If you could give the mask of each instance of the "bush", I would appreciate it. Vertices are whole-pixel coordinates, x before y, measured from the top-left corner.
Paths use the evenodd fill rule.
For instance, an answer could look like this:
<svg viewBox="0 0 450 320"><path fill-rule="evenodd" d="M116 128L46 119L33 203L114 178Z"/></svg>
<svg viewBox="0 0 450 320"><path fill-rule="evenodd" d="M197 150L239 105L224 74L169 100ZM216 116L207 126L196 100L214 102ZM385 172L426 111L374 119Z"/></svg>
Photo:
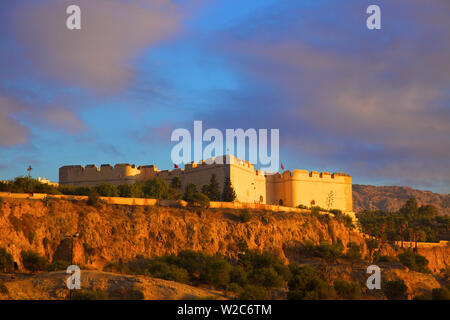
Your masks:
<svg viewBox="0 0 450 320"><path fill-rule="evenodd" d="M430 273L430 270L428 268L428 260L423 256L410 250L408 250L403 253L398 255L400 262L411 270L423 273Z"/></svg>
<svg viewBox="0 0 450 320"><path fill-rule="evenodd" d="M169 186L165 180L158 178L152 178L154 179L147 180L144 185L143 189L145 197L149 198L158 199L168 199L169 195Z"/></svg>
<svg viewBox="0 0 450 320"><path fill-rule="evenodd" d="M162 279L175 281L183 283L189 283L190 278L187 270L181 267L175 265L171 265L167 263L160 261L153 261L148 267L147 272L152 276L158 278L162 278Z"/></svg>
<svg viewBox="0 0 450 320"><path fill-rule="evenodd" d="M185 192L183 196L183 200L185 200L191 206L198 206L204 209L208 208L210 204L210 201L208 197L204 194L197 191L196 185L192 184L188 184L185 189Z"/></svg>
<svg viewBox="0 0 450 320"><path fill-rule="evenodd" d="M240 214L239 217L240 221L244 223L246 223L250 221L252 217L252 215L249 209L242 209Z"/></svg>
<svg viewBox="0 0 450 320"><path fill-rule="evenodd" d="M122 184L117 187L119 194L120 197L136 198L140 198L144 197L143 187L143 183L136 183L132 184Z"/></svg>
<svg viewBox="0 0 450 320"><path fill-rule="evenodd" d="M101 204L100 199L99 193L95 190L91 190L89 193L87 203L89 205L97 207Z"/></svg>
<svg viewBox="0 0 450 320"><path fill-rule="evenodd" d="M450 300L450 290L445 287L440 287L442 288L436 288L432 289L432 300Z"/></svg>
<svg viewBox="0 0 450 320"><path fill-rule="evenodd" d="M103 291L83 290L74 290L72 294L72 300L106 300L108 299L108 295L107 293Z"/></svg>
<svg viewBox="0 0 450 320"><path fill-rule="evenodd" d="M48 268L49 271L54 271L67 270L67 268L71 265L70 262L63 260L56 260L51 263Z"/></svg>
<svg viewBox="0 0 450 320"><path fill-rule="evenodd" d="M241 291L239 295L238 294L237 299L242 300L267 300L271 298L269 290L266 289L260 286L250 285L246 285Z"/></svg>
<svg viewBox="0 0 450 320"><path fill-rule="evenodd" d="M33 251L29 250L31 251L23 251L21 252L22 262L25 268L31 272L46 270L47 266L47 262L46 258Z"/></svg>
<svg viewBox="0 0 450 320"><path fill-rule="evenodd" d="M12 255L7 252L5 248L0 248L0 272L10 272L12 269L13 271L13 260Z"/></svg>
<svg viewBox="0 0 450 320"><path fill-rule="evenodd" d="M350 242L347 246L348 248L347 253L346 251L345 257L351 261L354 262L361 260L362 255L361 254L360 246L358 245L354 242Z"/></svg>
<svg viewBox="0 0 450 320"><path fill-rule="evenodd" d="M1 281L0 282L0 294L7 295L9 294L9 291L5 284Z"/></svg>
<svg viewBox="0 0 450 320"><path fill-rule="evenodd" d="M383 291L386 297L390 300L402 300L407 299L407 291L408 289L403 280L396 280L394 281L388 281L385 285Z"/></svg>
<svg viewBox="0 0 450 320"><path fill-rule="evenodd" d="M317 271L309 266L304 266L302 267L292 267L292 277L288 284L288 299L293 300L317 300L334 299L336 296L334 289L327 284L323 279L321 279Z"/></svg>
<svg viewBox="0 0 450 320"><path fill-rule="evenodd" d="M316 256L320 257L328 262L334 262L339 258L342 256L343 248L342 242L338 241L337 243L331 244L323 243L315 247L314 251Z"/></svg>
<svg viewBox="0 0 450 320"><path fill-rule="evenodd" d="M349 300L356 300L360 299L361 295L361 289L359 284L358 283L348 282L344 280L335 280L333 286L336 292L341 298Z"/></svg>
<svg viewBox="0 0 450 320"><path fill-rule="evenodd" d="M100 196L107 197L117 197L119 196L119 192L118 188L114 185L107 183L103 183L96 186L95 189L97 191Z"/></svg>
<svg viewBox="0 0 450 320"><path fill-rule="evenodd" d="M117 263L111 262L112 263L108 263L105 267L104 265L103 271L108 272L122 273L126 274L130 273L130 271L129 267L125 264L121 263Z"/></svg>

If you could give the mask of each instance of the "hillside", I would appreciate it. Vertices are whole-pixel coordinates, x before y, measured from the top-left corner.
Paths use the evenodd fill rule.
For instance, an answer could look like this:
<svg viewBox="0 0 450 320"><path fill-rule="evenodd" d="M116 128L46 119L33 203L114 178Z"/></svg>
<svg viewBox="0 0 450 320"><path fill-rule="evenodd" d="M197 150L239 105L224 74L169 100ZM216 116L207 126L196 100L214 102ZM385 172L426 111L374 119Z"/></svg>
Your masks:
<svg viewBox="0 0 450 320"><path fill-rule="evenodd" d="M152 206L103 205L100 209L89 205L82 201L74 202L63 200L4 200L0 204L0 247L4 247L20 265L20 254L22 250L33 250L51 260L63 260L70 261L70 241L64 237L79 231L80 236L74 243L74 262L89 268L102 269L107 263L121 260L126 261L141 255L147 257L159 256L189 249L201 251L210 254L218 253L225 256L234 257L238 255L240 242L245 241L249 249L266 250L279 256L286 262L295 260L302 242L308 240L318 243L324 241L342 240L345 247L349 241L359 243L365 251L365 241L358 232L350 231L342 224L333 219L325 222L310 213L276 213L260 211L253 211L251 220L244 223L239 218L240 210L210 209L200 213L188 208L176 208Z"/></svg>
<svg viewBox="0 0 450 320"><path fill-rule="evenodd" d="M355 184L353 187L353 210L356 212L360 212L364 210L377 210L396 211L410 198L416 198L420 206L421 205L434 205L438 210L440 215L450 214L450 195L442 195L427 191L423 191L401 186L382 186L360 185Z"/></svg>
<svg viewBox="0 0 450 320"><path fill-rule="evenodd" d="M156 300L161 299L168 299L172 300L179 299L224 299L224 296L219 292L191 286L176 282L142 276L134 276L87 270L83 270L81 274L83 286L83 290L106 292L109 299L125 300L129 299L133 300L148 299ZM6 276L0 276L0 278L8 289L8 294L0 294L0 299L12 299L16 300L43 299L48 300L59 299L67 299L68 291L65 282L68 274L64 271L58 271L28 276L22 275L12 279Z"/></svg>

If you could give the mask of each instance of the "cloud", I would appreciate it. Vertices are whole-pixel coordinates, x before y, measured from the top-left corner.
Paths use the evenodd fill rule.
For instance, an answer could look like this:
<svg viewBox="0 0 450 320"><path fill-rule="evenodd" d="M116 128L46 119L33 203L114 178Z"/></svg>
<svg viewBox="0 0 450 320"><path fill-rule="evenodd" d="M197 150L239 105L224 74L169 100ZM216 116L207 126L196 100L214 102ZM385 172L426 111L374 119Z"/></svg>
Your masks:
<svg viewBox="0 0 450 320"><path fill-rule="evenodd" d="M0 146L9 147L18 144L22 144L28 142L28 138L29 130L23 125L19 121L18 122L12 114L20 110L24 110L25 107L14 101L5 97L0 97Z"/></svg>
<svg viewBox="0 0 450 320"><path fill-rule="evenodd" d="M213 42L217 51L226 52L232 64L255 86L245 93L234 93L225 113L234 114L245 111L247 124L251 127L258 125L280 128L280 143L300 156L316 158L327 157L336 164L345 164L353 174L368 175L417 184L443 183L450 184L450 112L449 108L450 96L450 25L447 15L448 3L439 0L432 8L420 1L381 2L384 23L381 31L368 31L365 27L365 12L368 2L354 1L334 3L324 1L319 5L298 7L294 4L260 13L244 23L216 37ZM220 122L232 127L241 122L226 116ZM209 115L217 118L218 109ZM264 101L258 95L271 97ZM324 6L329 14L324 15Z"/></svg>
<svg viewBox="0 0 450 320"><path fill-rule="evenodd" d="M133 69L131 62L142 51L168 38L176 33L180 26L181 14L178 7L169 0L150 1L134 0L130 1L112 0L46 0L46 1L22 3L14 7L11 13L12 19L12 33L17 36L18 43L24 50L26 59L31 62L36 70L49 77L70 85L79 85L92 89L111 91L117 90L129 84L133 78ZM81 8L81 30L67 30L66 25L66 8L74 3Z"/></svg>

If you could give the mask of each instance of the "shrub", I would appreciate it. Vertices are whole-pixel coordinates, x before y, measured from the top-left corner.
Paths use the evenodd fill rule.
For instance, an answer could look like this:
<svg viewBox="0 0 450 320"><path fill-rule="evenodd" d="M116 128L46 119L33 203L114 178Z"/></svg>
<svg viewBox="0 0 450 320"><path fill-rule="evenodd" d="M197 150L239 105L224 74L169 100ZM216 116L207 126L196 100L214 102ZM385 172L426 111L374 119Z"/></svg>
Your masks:
<svg viewBox="0 0 450 320"><path fill-rule="evenodd" d="M162 279L175 281L183 283L189 283L190 278L188 272L183 268L175 265L171 265L167 263L160 261L153 261L148 267L147 272L152 276L158 278L162 278Z"/></svg>
<svg viewBox="0 0 450 320"><path fill-rule="evenodd" d="M152 178L154 179L147 180L144 185L143 189L145 197L157 199L168 199L169 193L169 186L165 180L158 178Z"/></svg>
<svg viewBox="0 0 450 320"><path fill-rule="evenodd" d="M292 277L288 284L288 299L293 300L315 300L334 299L336 296L334 289L327 284L323 279L321 279L317 271L309 266L304 266L302 267L292 267Z"/></svg>
<svg viewBox="0 0 450 320"><path fill-rule="evenodd" d="M328 262L335 262L338 258L342 256L343 248L342 242L340 241L337 242L333 244L322 243L319 245L314 248L315 255L320 257Z"/></svg>
<svg viewBox="0 0 450 320"><path fill-rule="evenodd" d="M74 290L72 294L72 300L106 300L108 299L108 295L107 293L103 291L83 290Z"/></svg>
<svg viewBox="0 0 450 320"><path fill-rule="evenodd" d="M49 272L50 271L54 271L67 270L67 268L71 265L70 262L63 260L55 260L57 261L53 261L48 267Z"/></svg>
<svg viewBox="0 0 450 320"><path fill-rule="evenodd" d="M430 270L428 268L428 260L423 256L410 250L408 250L403 253L398 255L398 257L401 263L410 269L419 272L426 273L430 273Z"/></svg>
<svg viewBox="0 0 450 320"><path fill-rule="evenodd" d="M432 300L450 300L450 290L445 287L440 287L442 288L436 288L432 289Z"/></svg>
<svg viewBox="0 0 450 320"><path fill-rule="evenodd" d="M13 260L12 255L7 252L5 248L0 248L0 271L3 272L8 272L12 270L13 268Z"/></svg>
<svg viewBox="0 0 450 320"><path fill-rule="evenodd" d="M105 267L104 265L103 271L110 272L122 273L126 274L130 273L130 268L126 265L127 264L110 262Z"/></svg>
<svg viewBox="0 0 450 320"><path fill-rule="evenodd" d="M21 254L22 262L25 268L31 272L41 271L46 269L47 265L47 261L45 257L41 256L36 252L29 250L31 251L22 251Z"/></svg>
<svg viewBox="0 0 450 320"><path fill-rule="evenodd" d="M115 197L119 196L119 192L118 188L114 185L107 183L103 183L96 186L95 189L98 193L100 196L109 197Z"/></svg>
<svg viewBox="0 0 450 320"><path fill-rule="evenodd" d="M143 187L143 183L136 183L132 184L122 184L117 187L119 194L120 197L136 198L140 198L144 197Z"/></svg>
<svg viewBox="0 0 450 320"><path fill-rule="evenodd" d="M233 202L236 198L236 194L231 182L230 177L227 176L224 181L224 185L222 195L222 201L229 202Z"/></svg>
<svg viewBox="0 0 450 320"><path fill-rule="evenodd" d="M0 294L8 295L9 293L9 291L5 284L1 281L0 282Z"/></svg>
<svg viewBox="0 0 450 320"><path fill-rule="evenodd" d="M95 190L91 190L89 193L87 203L89 205L97 207L101 204L100 199L99 193Z"/></svg>
<svg viewBox="0 0 450 320"><path fill-rule="evenodd" d="M237 299L242 300L267 300L271 298L269 290L260 286L250 285L246 285L241 291L239 295L238 294Z"/></svg>
<svg viewBox="0 0 450 320"><path fill-rule="evenodd" d="M344 299L351 300L356 300L360 299L361 295L361 289L359 284L358 283L348 282L344 280L335 280L333 286L335 290L340 297Z"/></svg>
<svg viewBox="0 0 450 320"><path fill-rule="evenodd" d="M360 246L354 242L351 242L347 244L348 249L345 255L346 258L353 262L361 260L362 255L361 254Z"/></svg>
<svg viewBox="0 0 450 320"><path fill-rule="evenodd" d="M385 285L383 291L386 297L390 300L400 300L407 299L407 291L408 289L403 280L395 280L393 281L388 281Z"/></svg>
<svg viewBox="0 0 450 320"><path fill-rule="evenodd" d="M244 223L251 221L252 215L249 209L242 209L240 214L239 217L240 221Z"/></svg>

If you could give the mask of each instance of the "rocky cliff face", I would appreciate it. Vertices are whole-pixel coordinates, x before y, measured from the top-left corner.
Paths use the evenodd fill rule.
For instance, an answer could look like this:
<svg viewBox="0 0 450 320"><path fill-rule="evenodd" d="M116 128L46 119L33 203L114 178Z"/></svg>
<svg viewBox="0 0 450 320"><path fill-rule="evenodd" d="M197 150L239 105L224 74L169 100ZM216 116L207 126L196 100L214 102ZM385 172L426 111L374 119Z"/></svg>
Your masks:
<svg viewBox="0 0 450 320"><path fill-rule="evenodd" d="M408 187L394 186L381 186L359 185L354 184L353 187L353 210L356 212L360 212L364 210L376 210L397 211L410 198L415 197L420 205L434 205L442 215L446 214L450 214L450 195L442 195L427 191L416 190Z"/></svg>
<svg viewBox="0 0 450 320"><path fill-rule="evenodd" d="M105 205L98 209L81 202L73 202L62 200L3 200L0 204L0 247L5 247L19 264L21 250L34 250L45 256L50 260L70 260L71 242L66 236L79 232L79 238L74 240L74 262L84 267L100 269L109 262L126 261L134 258L138 255L149 257L173 253L187 249L200 250L210 254L218 253L227 256L237 256L240 242L245 241L250 249L263 249L278 255L287 262L296 260L301 241L310 240L316 243L341 239L344 245L351 241L361 244L365 252L365 243L360 234L349 230L333 219L319 219L311 214L255 212L251 220L246 223L241 222L238 216L240 212L235 210L208 210L202 213L180 208Z"/></svg>

